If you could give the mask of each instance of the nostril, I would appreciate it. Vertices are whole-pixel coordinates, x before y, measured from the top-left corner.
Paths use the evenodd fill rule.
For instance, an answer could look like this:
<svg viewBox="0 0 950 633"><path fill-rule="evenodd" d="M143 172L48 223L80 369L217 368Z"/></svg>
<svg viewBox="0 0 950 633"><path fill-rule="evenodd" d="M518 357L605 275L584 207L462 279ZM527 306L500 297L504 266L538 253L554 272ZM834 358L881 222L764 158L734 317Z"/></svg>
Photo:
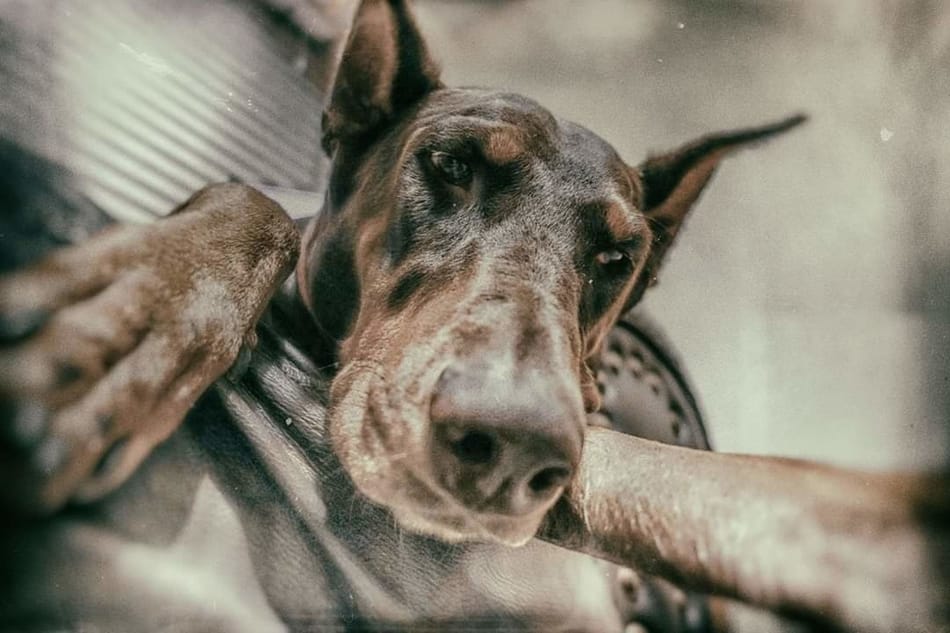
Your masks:
<svg viewBox="0 0 950 633"><path fill-rule="evenodd" d="M496 440L488 433L476 430L469 430L464 432L460 438L450 443L451 452L463 463L470 465L484 465L493 461L499 449Z"/></svg>
<svg viewBox="0 0 950 633"><path fill-rule="evenodd" d="M529 480L528 485L532 492L539 495L550 491L566 484L570 477L571 472L568 468L560 466L545 467L539 471Z"/></svg>

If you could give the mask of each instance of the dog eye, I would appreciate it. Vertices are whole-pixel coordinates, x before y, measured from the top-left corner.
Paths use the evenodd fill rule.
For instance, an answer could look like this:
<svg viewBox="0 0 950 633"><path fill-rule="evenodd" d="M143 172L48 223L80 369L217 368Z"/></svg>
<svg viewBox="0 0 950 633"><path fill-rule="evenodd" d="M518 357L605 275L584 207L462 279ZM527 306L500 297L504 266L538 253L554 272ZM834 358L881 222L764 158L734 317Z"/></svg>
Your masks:
<svg viewBox="0 0 950 633"><path fill-rule="evenodd" d="M437 151L430 154L430 161L441 177L450 184L458 186L462 186L466 185L471 181L472 175L471 167L463 161L447 153Z"/></svg>
<svg viewBox="0 0 950 633"><path fill-rule="evenodd" d="M595 260L600 266L608 266L622 262L628 258L627 254L618 249L607 249L609 250L602 251L596 255Z"/></svg>

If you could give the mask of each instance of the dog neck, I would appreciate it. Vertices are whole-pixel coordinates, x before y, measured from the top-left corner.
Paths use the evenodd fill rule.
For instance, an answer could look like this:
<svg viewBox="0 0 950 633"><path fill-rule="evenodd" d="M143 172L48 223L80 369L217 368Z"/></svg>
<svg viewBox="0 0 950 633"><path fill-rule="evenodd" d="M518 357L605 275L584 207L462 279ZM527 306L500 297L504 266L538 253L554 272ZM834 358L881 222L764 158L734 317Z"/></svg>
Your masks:
<svg viewBox="0 0 950 633"><path fill-rule="evenodd" d="M327 551L345 577L358 579L357 583L369 604L412 605L415 594L425 595L420 579L437 579L454 574L461 558L491 544L451 544L404 531L389 511L368 501L358 492L333 451L327 428L328 387L334 370L317 365L310 353L310 333L299 328L303 301L291 277L279 291L257 327L258 344L242 376L232 376L218 391L226 408L262 464L274 486L280 490L320 547ZM399 618L398 610L386 609L378 616ZM406 575L407 566L425 573Z"/></svg>
<svg viewBox="0 0 950 633"><path fill-rule="evenodd" d="M330 202L327 198L322 209L305 224L301 242L301 253L294 272L281 289L278 299L285 319L293 325L287 334L330 379L336 373L340 338L345 334L338 323L328 323L320 316L326 314L326 303L334 304L339 301L332 289L315 286L312 281L315 274L314 253L318 243L324 238L332 219L327 208Z"/></svg>

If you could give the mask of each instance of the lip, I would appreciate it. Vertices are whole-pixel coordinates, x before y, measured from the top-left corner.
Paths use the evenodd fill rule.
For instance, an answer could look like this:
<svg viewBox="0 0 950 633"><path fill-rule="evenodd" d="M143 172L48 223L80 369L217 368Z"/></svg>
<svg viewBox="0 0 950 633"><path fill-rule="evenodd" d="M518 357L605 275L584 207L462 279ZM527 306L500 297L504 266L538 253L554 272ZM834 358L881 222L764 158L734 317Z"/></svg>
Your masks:
<svg viewBox="0 0 950 633"><path fill-rule="evenodd" d="M446 531L451 531L458 541L489 541L511 546L520 546L533 537L546 511L532 517L511 517L497 514L473 513L453 499L444 491L408 468L404 468L405 479L411 483L428 498L408 500L408 506L398 507L387 504L396 519L411 529L422 523L422 531L444 537ZM429 499L438 503L440 507L435 509L426 504Z"/></svg>
<svg viewBox="0 0 950 633"><path fill-rule="evenodd" d="M451 542L470 542L493 543L514 547L523 545L536 535L537 527L532 525L531 529L506 530L492 529L469 515L439 512L428 512L418 509L412 510L392 508L391 512L398 523L405 529Z"/></svg>

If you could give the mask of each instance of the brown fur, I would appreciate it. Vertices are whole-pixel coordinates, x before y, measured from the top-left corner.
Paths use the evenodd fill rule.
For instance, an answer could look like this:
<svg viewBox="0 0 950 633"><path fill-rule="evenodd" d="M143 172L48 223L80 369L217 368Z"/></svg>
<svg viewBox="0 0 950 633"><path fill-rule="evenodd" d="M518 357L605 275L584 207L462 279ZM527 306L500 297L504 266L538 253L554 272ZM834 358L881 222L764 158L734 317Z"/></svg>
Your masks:
<svg viewBox="0 0 950 633"><path fill-rule="evenodd" d="M278 206L248 186L229 184L206 187L182 207L184 211L154 227L130 226L113 227L89 243L57 252L32 268L5 277L0 285L0 313L9 318L26 313L52 315L34 336L7 344L0 356L0 395L26 399L46 408L42 438L22 458L9 455L3 464L9 484L3 491L16 505L46 512L58 508L70 498L86 499L100 496L125 480L152 448L174 431L193 402L233 362L275 289L297 255L299 240L294 226ZM230 270L225 278L211 271Z"/></svg>
<svg viewBox="0 0 950 633"><path fill-rule="evenodd" d="M520 545L538 531L557 543L778 610L802 613L861 630L903 630L906 616L935 627L944 624L947 580L927 552L946 552L946 516L945 481L864 475L782 460L693 453L584 427L584 412L598 407L590 364L611 324L642 296L715 168L730 150L791 128L801 117L760 128L716 135L631 167L597 136L514 94L444 88L404 1L364 0L356 17L325 118L324 144L334 155L327 209L307 233L295 277L314 329L313 355L340 364L332 385L329 427L336 455L361 493L389 510L402 526L449 540L487 540ZM6 279L0 284L0 313L7 315L39 309L56 313L38 335L19 338L5 350L0 387L6 397L38 399L55 413L41 447L65 442L62 459L45 459L43 449L31 454L39 468L12 488L24 503L51 510L70 498L91 498L119 484L145 455L178 424L190 404L236 357L238 349L296 253L296 233L277 207L245 186L225 185L205 190L186 205L187 212L150 229L122 228ZM433 457L433 409L495 415L517 410L501 437L513 445L521 433L552 439L569 474L526 512L494 511L495 498L472 504L472 489L448 490L464 478ZM478 172L466 186L441 182L428 163L434 152L454 154ZM474 381L459 392L475 399L475 408L441 403L448 368ZM127 445L117 464L97 474L95 464L122 439ZM610 275L600 267L601 256L626 247L622 269ZM503 375L490 380L472 369L488 365ZM92 322L107 324L105 331L82 331ZM137 362L138 349L160 362Z"/></svg>

